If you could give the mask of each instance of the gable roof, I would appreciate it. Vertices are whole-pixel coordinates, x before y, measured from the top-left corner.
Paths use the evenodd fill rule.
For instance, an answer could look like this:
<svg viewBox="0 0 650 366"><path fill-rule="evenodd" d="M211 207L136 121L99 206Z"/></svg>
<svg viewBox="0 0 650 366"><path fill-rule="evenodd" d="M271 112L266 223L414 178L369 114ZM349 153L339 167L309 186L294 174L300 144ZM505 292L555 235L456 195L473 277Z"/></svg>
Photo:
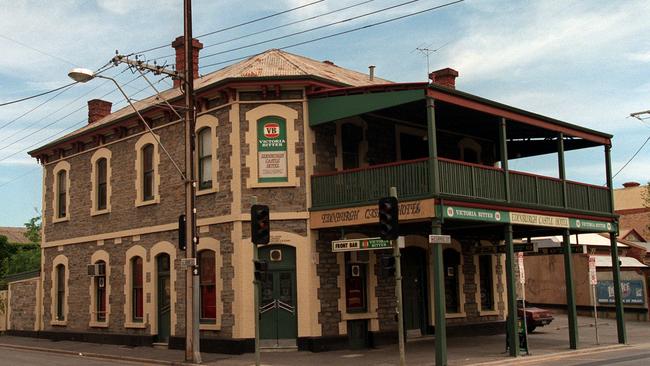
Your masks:
<svg viewBox="0 0 650 366"><path fill-rule="evenodd" d="M270 49L247 59L200 77L194 81L194 88L197 92L203 89L230 81L260 81L265 79L272 80L316 80L326 84L331 84L332 88L343 87L353 87L369 85L391 84L388 80L375 77L371 81L368 74L355 71L338 66L328 61L319 61L277 49ZM37 152L42 149L54 146L73 137L108 126L118 120L134 114L133 109L128 105L91 124L86 125L53 141L28 152L32 156ZM171 100L183 96L181 88L172 88L138 101L133 101L135 108L140 111L154 106L163 104L165 100Z"/></svg>

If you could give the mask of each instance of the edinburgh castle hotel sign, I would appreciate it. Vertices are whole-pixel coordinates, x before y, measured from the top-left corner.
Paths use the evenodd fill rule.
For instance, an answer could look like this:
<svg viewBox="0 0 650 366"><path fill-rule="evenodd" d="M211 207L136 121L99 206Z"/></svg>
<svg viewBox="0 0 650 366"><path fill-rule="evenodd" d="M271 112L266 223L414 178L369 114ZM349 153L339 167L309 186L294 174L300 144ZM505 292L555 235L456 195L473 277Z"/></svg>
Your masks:
<svg viewBox="0 0 650 366"><path fill-rule="evenodd" d="M365 206L312 212L310 218L311 228L316 229L334 227L373 224L378 222L378 208L376 204L371 206ZM400 221L406 221L434 217L434 199L423 200L402 202L399 203L399 215Z"/></svg>

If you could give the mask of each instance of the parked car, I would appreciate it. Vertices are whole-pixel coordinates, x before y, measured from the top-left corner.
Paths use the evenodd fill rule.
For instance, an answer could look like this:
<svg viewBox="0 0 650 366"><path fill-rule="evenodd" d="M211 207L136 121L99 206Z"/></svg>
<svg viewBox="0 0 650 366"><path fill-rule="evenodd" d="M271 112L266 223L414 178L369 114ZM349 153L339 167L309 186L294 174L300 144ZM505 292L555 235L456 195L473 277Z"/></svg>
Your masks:
<svg viewBox="0 0 650 366"><path fill-rule="evenodd" d="M525 311L526 324L528 333L532 333L536 328L550 324L554 318L551 311L532 306L530 306L528 302L526 302ZM522 300L518 300L518 316L522 317L524 312Z"/></svg>

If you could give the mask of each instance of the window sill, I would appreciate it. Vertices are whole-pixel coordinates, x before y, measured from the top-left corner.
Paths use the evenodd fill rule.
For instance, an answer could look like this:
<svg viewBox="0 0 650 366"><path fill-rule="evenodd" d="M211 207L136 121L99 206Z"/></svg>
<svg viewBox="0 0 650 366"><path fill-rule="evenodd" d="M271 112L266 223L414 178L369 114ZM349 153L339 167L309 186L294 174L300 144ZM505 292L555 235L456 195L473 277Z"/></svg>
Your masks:
<svg viewBox="0 0 650 366"><path fill-rule="evenodd" d="M109 322L105 321L100 322L92 321L89 323L89 327L96 328L108 328L108 323Z"/></svg>
<svg viewBox="0 0 650 366"><path fill-rule="evenodd" d="M96 211L98 210L91 210L90 216L97 216L107 214L111 212L110 208L107 208L107 209Z"/></svg>
<svg viewBox="0 0 650 366"><path fill-rule="evenodd" d="M50 325L55 326L67 326L67 321L63 320L52 320L50 323Z"/></svg>
<svg viewBox="0 0 650 366"><path fill-rule="evenodd" d="M341 321L354 320L370 319L374 319L378 318L378 317L377 313L373 313L366 312L362 313L342 313L341 316Z"/></svg>
<svg viewBox="0 0 650 366"><path fill-rule="evenodd" d="M144 329L148 326L143 322L126 322L124 326L124 328L143 329Z"/></svg>
<svg viewBox="0 0 650 366"><path fill-rule="evenodd" d="M479 315L482 316L488 316L499 315L499 311L495 310L479 310Z"/></svg>
<svg viewBox="0 0 650 366"><path fill-rule="evenodd" d="M207 188L205 189L199 190L196 192L196 196L201 196L210 194L217 193L217 190L213 188Z"/></svg>
<svg viewBox="0 0 650 366"><path fill-rule="evenodd" d="M135 205L135 207L139 207L157 204L160 203L160 198L157 194L152 200L144 201L136 200Z"/></svg>
<svg viewBox="0 0 650 366"><path fill-rule="evenodd" d="M206 330L215 331L220 330L220 326L215 322L215 323L208 323L200 324L199 327L200 330Z"/></svg>
<svg viewBox="0 0 650 366"><path fill-rule="evenodd" d="M466 317L466 313L462 312L460 313L447 313L445 316L446 319L461 318L462 318Z"/></svg>
<svg viewBox="0 0 650 366"><path fill-rule="evenodd" d="M296 180L295 181L283 182L257 182L251 183L249 187L246 188L264 188L285 187L298 187L299 183L296 178Z"/></svg>
<svg viewBox="0 0 650 366"><path fill-rule="evenodd" d="M54 218L52 219L52 223L58 223L70 221L69 215L65 217L61 218Z"/></svg>

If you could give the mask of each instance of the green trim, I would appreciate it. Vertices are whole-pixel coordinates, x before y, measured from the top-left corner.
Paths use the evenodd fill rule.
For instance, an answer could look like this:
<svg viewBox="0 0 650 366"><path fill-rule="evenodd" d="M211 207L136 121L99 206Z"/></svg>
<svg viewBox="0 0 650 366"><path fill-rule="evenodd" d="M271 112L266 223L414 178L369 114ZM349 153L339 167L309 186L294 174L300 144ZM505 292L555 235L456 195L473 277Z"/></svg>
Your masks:
<svg viewBox="0 0 650 366"><path fill-rule="evenodd" d="M421 89L417 90L412 90L394 91L349 95L310 99L308 102L309 108L309 124L313 127L328 122L348 117L354 116L419 100L425 99L425 92Z"/></svg>

